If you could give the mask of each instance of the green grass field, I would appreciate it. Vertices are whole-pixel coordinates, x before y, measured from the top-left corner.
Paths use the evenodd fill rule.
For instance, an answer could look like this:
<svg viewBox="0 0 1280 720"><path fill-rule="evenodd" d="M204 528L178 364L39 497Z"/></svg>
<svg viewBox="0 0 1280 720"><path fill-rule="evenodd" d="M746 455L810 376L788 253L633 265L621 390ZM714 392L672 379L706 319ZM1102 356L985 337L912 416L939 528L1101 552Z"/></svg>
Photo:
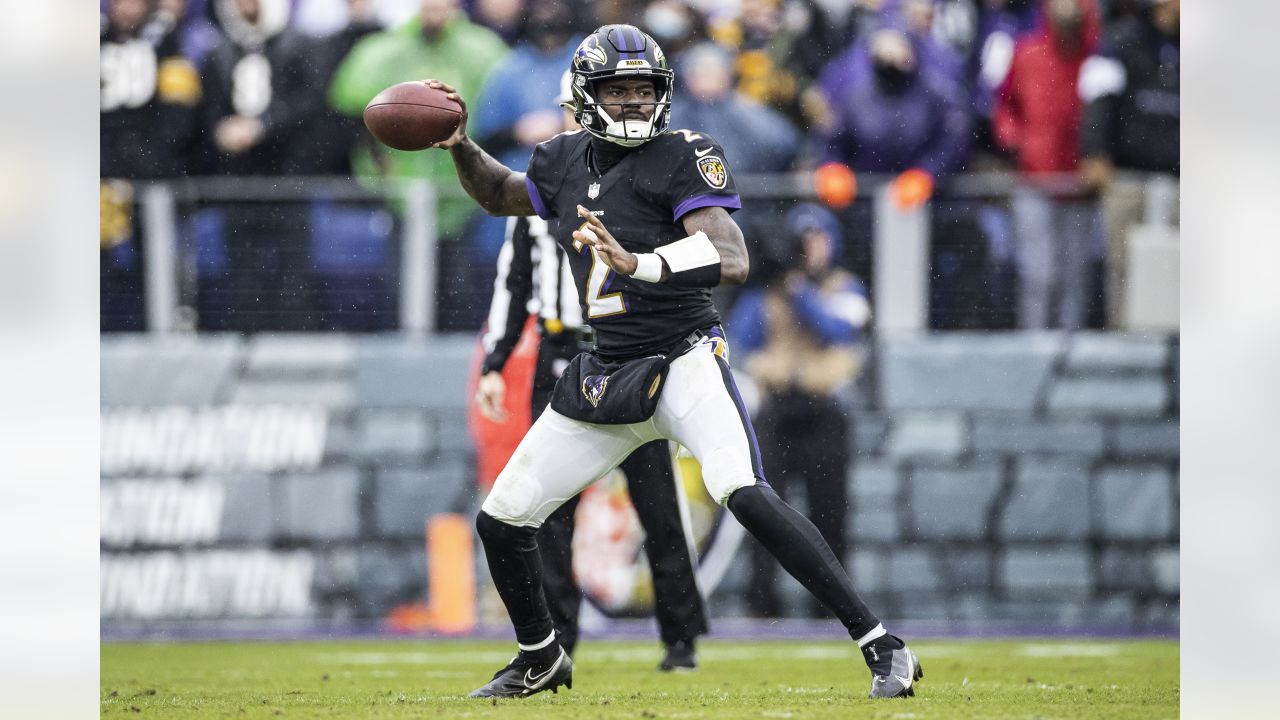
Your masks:
<svg viewBox="0 0 1280 720"><path fill-rule="evenodd" d="M656 643L584 641L576 657L575 690L499 702L471 700L465 697L511 657L511 643L459 641L131 644L104 644L101 653L101 712L103 717L227 718L565 718L1177 718L1179 647L1174 641L1049 640L912 642L926 672L915 699L868 701L869 673L849 642L742 642L709 640L700 644L700 670L672 676L655 671L660 654Z"/></svg>

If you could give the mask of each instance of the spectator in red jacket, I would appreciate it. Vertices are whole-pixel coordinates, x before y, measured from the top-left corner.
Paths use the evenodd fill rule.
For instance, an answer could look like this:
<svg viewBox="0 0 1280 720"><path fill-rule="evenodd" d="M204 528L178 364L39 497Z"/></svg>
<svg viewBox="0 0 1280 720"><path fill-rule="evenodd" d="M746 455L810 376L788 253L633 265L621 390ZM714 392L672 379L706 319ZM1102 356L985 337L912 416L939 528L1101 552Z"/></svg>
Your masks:
<svg viewBox="0 0 1280 720"><path fill-rule="evenodd" d="M1071 330L1082 327L1086 314L1089 270L1097 225L1095 203L1067 193L1060 183L1049 182L1048 176L1077 173L1080 161L1080 134L1083 106L1077 88L1080 67L1094 49L1100 36L1099 14L1094 0L1044 0L1042 23L1016 43L1012 62L1001 86L993 121L996 140L1015 155L1024 180L1012 200L1019 245L1019 323L1025 328L1058 327Z"/></svg>

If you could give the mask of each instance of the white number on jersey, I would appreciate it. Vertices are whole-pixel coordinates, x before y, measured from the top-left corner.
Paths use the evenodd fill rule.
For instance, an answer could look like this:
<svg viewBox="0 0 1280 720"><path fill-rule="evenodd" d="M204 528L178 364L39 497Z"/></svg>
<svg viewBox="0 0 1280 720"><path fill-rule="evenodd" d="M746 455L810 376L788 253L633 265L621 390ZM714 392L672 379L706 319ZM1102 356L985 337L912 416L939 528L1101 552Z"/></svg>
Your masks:
<svg viewBox="0 0 1280 720"><path fill-rule="evenodd" d="M138 108L149 102L155 93L157 73L157 59L152 45L144 40L134 40L122 44L110 43L102 45L100 56L100 73L101 83L100 112L109 112L124 108Z"/></svg>
<svg viewBox="0 0 1280 720"><path fill-rule="evenodd" d="M626 313L626 309L621 292L612 293L605 295L600 295L604 284L612 272L608 265L600 259L598 252L594 248L590 248L592 259L592 266L588 281L587 299L588 303L588 319L593 319Z"/></svg>
<svg viewBox="0 0 1280 720"><path fill-rule="evenodd" d="M682 129L674 131L675 133L683 135L686 142L691 144L703 139L703 136L699 134L686 129Z"/></svg>

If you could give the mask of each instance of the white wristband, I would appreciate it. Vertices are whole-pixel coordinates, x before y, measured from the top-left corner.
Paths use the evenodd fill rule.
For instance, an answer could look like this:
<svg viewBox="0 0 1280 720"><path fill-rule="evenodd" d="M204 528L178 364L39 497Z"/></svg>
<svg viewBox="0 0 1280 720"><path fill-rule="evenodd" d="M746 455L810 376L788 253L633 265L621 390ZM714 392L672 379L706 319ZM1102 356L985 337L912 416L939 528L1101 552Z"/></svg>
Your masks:
<svg viewBox="0 0 1280 720"><path fill-rule="evenodd" d="M704 231L700 230L692 235L677 241L656 248L655 252L665 260L672 273L677 273L720 263L721 259L719 253Z"/></svg>
<svg viewBox="0 0 1280 720"><path fill-rule="evenodd" d="M663 266L663 261L661 257L654 253L636 253L637 265L631 276L632 278L643 281L653 283L661 282Z"/></svg>

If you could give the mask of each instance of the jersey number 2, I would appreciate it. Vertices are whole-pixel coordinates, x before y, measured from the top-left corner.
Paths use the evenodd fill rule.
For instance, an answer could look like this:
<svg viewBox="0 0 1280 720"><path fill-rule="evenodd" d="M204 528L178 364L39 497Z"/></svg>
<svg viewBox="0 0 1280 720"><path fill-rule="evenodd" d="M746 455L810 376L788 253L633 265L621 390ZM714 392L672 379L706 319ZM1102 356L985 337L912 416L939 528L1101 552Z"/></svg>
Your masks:
<svg viewBox="0 0 1280 720"><path fill-rule="evenodd" d="M602 295L603 286L612 272L608 265L601 260L595 248L589 248L592 258L592 265L588 280L587 299L589 320L626 313L626 308L621 291Z"/></svg>

